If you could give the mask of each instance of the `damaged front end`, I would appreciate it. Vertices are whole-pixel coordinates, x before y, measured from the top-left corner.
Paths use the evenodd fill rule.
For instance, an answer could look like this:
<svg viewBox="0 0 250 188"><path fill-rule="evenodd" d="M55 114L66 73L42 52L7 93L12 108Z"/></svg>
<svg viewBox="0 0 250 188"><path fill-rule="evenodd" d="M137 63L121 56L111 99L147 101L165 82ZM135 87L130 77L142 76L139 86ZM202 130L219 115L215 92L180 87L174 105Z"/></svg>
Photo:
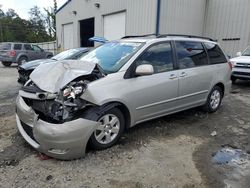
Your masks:
<svg viewBox="0 0 250 188"><path fill-rule="evenodd" d="M44 77L42 80L38 79L40 71L34 71L35 77L32 73L31 80L21 89L25 92L34 93L38 99L32 99L27 97L26 100L32 108L39 116L43 120L54 123L61 123L72 120L76 118L80 115L82 110L94 105L90 103L80 98L80 97L84 92L87 88L88 83L92 82L101 78L105 76L97 65L91 64L85 65L89 68L93 70L90 73L90 70L82 72L78 70L71 66L70 68L66 61L66 64L59 65L52 65L52 69L59 69L63 66L64 69L58 72L59 77L57 76L56 80L49 75L50 82L45 83ZM49 91L45 91L39 88L45 88L47 87ZM86 74L88 75L80 75L81 73ZM38 87L36 83L38 83L40 87ZM81 62L81 63L85 64L85 62ZM78 67L77 63L75 66Z"/></svg>
<svg viewBox="0 0 250 188"><path fill-rule="evenodd" d="M82 99L81 96L86 90L90 82L100 79L105 76L96 64L89 64L85 65L86 69L84 67L85 62L67 62L69 61L47 66L53 71L49 71L46 75L44 71L40 71L45 67L40 68L37 72L36 70L32 73L29 81L20 89L17 101L17 124L20 132L28 143L29 143L38 150L53 157L64 159L69 159L82 156L85 151L86 144L93 131L98 124L98 122L85 119L81 115L90 108L96 105ZM82 64L82 71L75 68Z"/></svg>
<svg viewBox="0 0 250 188"><path fill-rule="evenodd" d="M37 87L32 81L28 82L21 90L21 92L25 101L35 112L35 113L39 115L39 118L45 121L53 123L62 123L73 120L77 118L81 115L82 110L94 105L94 104L88 102L80 98L80 97L84 92L87 88L88 83L95 80L100 77L96 75L92 75L90 76L85 76L78 78L71 82L66 86L62 88L59 92L53 94L42 90ZM33 98L32 95L33 92Z"/></svg>

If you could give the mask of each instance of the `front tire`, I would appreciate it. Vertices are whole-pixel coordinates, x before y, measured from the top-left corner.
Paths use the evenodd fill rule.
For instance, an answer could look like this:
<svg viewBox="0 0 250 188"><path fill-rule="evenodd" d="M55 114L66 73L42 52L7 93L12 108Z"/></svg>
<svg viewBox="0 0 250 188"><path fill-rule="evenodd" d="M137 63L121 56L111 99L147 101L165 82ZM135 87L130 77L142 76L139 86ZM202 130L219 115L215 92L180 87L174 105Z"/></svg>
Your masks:
<svg viewBox="0 0 250 188"><path fill-rule="evenodd" d="M204 106L204 110L207 112L212 113L216 112L219 108L221 104L223 96L223 93L221 87L217 86L215 86L211 91L209 95L208 96L206 104Z"/></svg>
<svg viewBox="0 0 250 188"><path fill-rule="evenodd" d="M232 84L235 84L237 79L236 77L232 76L231 77Z"/></svg>
<svg viewBox="0 0 250 188"><path fill-rule="evenodd" d="M108 148L114 145L120 138L124 130L125 126L125 120L123 115L121 111L117 108L113 108L113 109L108 110L101 115L98 119L97 121L101 123L93 133L90 138L89 143L92 148L98 150L100 150Z"/></svg>
<svg viewBox="0 0 250 188"><path fill-rule="evenodd" d="M2 62L2 64L6 67L10 67L12 63L13 62Z"/></svg>

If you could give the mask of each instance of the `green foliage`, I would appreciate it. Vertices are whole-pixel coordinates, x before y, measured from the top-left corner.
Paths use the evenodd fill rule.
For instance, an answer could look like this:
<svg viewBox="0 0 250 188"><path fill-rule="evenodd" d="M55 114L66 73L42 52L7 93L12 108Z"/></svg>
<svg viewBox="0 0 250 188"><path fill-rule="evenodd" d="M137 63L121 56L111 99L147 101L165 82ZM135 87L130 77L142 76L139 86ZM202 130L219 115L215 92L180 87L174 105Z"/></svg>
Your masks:
<svg viewBox="0 0 250 188"><path fill-rule="evenodd" d="M55 40L56 29L55 24L55 14L57 7L56 0L54 0L54 8L45 9L45 14L42 13L39 7L35 6L29 10L30 17L29 20L21 19L14 9L10 9L6 12L0 9L0 42L12 41L19 42L28 42L30 43L43 42Z"/></svg>

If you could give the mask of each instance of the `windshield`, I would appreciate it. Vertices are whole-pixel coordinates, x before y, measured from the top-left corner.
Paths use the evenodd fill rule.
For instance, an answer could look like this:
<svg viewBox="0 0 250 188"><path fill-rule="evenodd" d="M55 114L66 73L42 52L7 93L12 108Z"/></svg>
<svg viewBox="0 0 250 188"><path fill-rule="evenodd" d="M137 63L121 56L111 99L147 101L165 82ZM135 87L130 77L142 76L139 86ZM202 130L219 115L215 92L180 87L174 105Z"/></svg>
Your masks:
<svg viewBox="0 0 250 188"><path fill-rule="evenodd" d="M112 73L116 72L131 58L133 54L139 50L142 45L142 43L128 42L108 42L90 52L86 55L81 58L80 60L96 63L102 68L105 73Z"/></svg>
<svg viewBox="0 0 250 188"><path fill-rule="evenodd" d="M60 61L60 60L64 60L71 59L73 55L74 55L79 52L80 52L80 49L69 49L71 50L67 50L60 53L52 57L52 59Z"/></svg>
<svg viewBox="0 0 250 188"><path fill-rule="evenodd" d="M242 55L245 56L250 56L250 47L248 47L243 53Z"/></svg>

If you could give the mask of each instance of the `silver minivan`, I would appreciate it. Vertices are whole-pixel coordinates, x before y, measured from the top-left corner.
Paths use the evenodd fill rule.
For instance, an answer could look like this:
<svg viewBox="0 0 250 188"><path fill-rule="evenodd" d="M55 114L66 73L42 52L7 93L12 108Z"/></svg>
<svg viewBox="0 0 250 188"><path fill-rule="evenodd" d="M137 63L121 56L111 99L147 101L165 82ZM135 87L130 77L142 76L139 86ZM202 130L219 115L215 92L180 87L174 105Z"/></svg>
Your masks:
<svg viewBox="0 0 250 188"><path fill-rule="evenodd" d="M20 91L16 101L17 107L16 114L17 126L24 139L37 150L50 156L61 159L72 159L84 156L87 144L96 149L104 149L112 146L117 142L124 130L145 121L195 107L202 106L207 112L216 112L220 106L223 98L228 92L231 85L230 77L232 67L227 58L217 43L209 39L190 36L175 36L166 35L154 37L126 37L120 40L108 42L96 48L89 52L79 60L73 60L61 61L57 63L40 65L31 75L30 79Z"/></svg>

